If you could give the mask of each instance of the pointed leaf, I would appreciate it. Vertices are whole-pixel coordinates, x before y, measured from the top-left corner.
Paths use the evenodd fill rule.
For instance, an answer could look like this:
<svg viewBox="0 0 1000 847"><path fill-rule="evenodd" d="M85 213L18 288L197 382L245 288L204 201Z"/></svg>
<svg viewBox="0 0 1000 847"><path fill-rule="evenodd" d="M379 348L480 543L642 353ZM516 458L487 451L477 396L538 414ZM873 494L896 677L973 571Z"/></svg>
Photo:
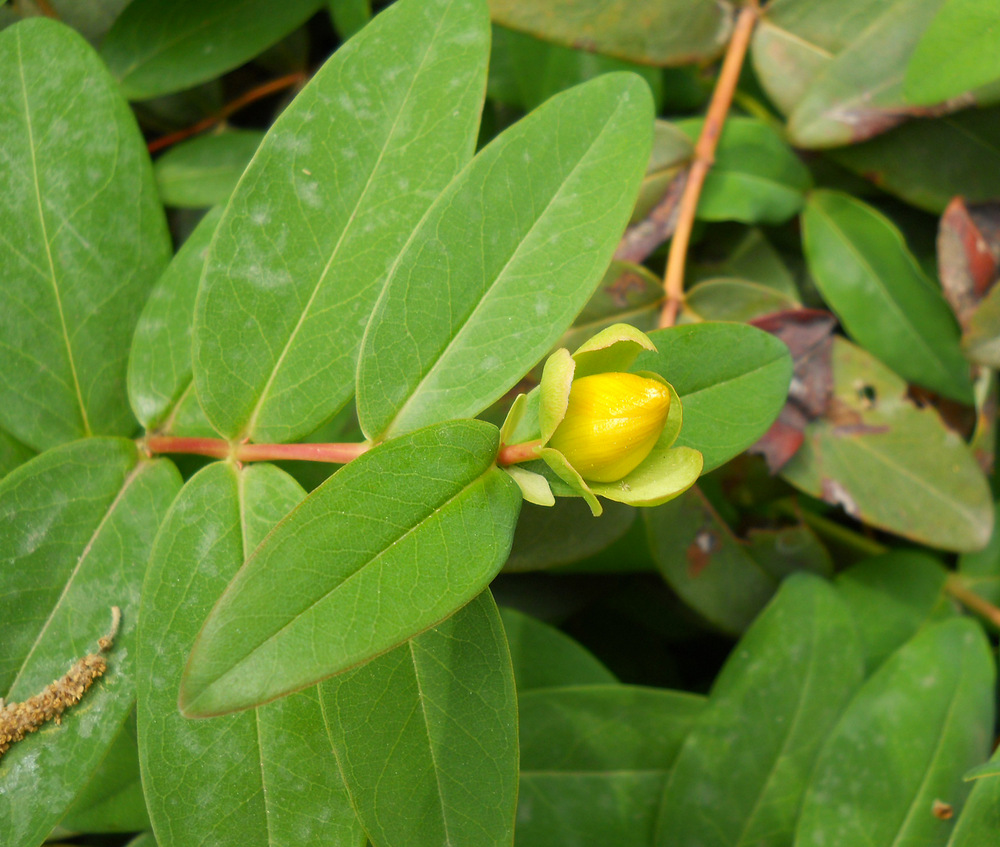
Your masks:
<svg viewBox="0 0 1000 847"><path fill-rule="evenodd" d="M5 141L0 173L0 263L6 280L0 288L0 343L6 365L0 370L0 425L28 446L43 449L90 433L130 434L135 425L125 400L124 381L131 334L147 294L169 258L169 239L144 143L126 103L89 44L65 26L36 17L0 32L0 77L8 82L0 90L0 135Z"/></svg>
<svg viewBox="0 0 1000 847"><path fill-rule="evenodd" d="M201 285L195 322L194 367L198 395L210 420L225 436L288 442L313 430L346 403L353 393L358 348L367 318L389 267L436 195L472 156L488 55L488 23L481 0L405 0L390 7L334 54L272 126L228 205L211 248ZM384 70L373 78L373 66Z"/></svg>
<svg viewBox="0 0 1000 847"><path fill-rule="evenodd" d="M154 287L138 321L130 355L128 371L129 399L136 416L146 429L152 430L161 426L187 393L192 393L191 339L197 291L208 248L222 214L221 207L207 213L177 253ZM166 428L173 434L182 434L174 427L167 424Z"/></svg>
<svg viewBox="0 0 1000 847"><path fill-rule="evenodd" d="M908 249L898 229L875 209L849 196L828 190L812 193L803 216L803 239L810 270L822 295L853 338L904 377L961 402L972 402L972 387L968 365L959 346L959 328L938 287L928 279Z"/></svg>
<svg viewBox="0 0 1000 847"><path fill-rule="evenodd" d="M498 447L498 430L480 421L460 421L435 426L384 444L345 466L315 491L279 525L241 569L211 613L196 642L181 687L181 707L187 715L209 716L252 706L306 686L382 653L442 620L483 590L506 559L521 500L517 485L493 464Z"/></svg>
<svg viewBox="0 0 1000 847"><path fill-rule="evenodd" d="M364 431L373 438L403 433L436 421L476 415L511 388L551 347L589 298L606 268L623 231L649 154L652 111L648 87L633 74L609 74L556 96L490 143L439 197L395 265L365 335L358 373L359 416Z"/></svg>
<svg viewBox="0 0 1000 847"><path fill-rule="evenodd" d="M535 689L572 685L609 684L617 682L615 676L583 646L556 628L512 608L501 607L500 611L512 661L516 685L519 693Z"/></svg>
<svg viewBox="0 0 1000 847"><path fill-rule="evenodd" d="M965 805L956 822L952 836L948 843L948 847L993 847L997 830L1000 825L1000 779L986 778L977 778ZM981 767L983 777L1000 775L1000 751L994 753L989 763ZM969 779L968 772L964 778Z"/></svg>
<svg viewBox="0 0 1000 847"><path fill-rule="evenodd" d="M865 684L851 702L833 733L827 739L803 801L795 842L799 846L823 844L896 844L945 845L954 823L933 814L934 801L946 803L957 813L972 785L962 782L963 773L986 758L992 736L995 672L989 646L977 624L968 619L954 619L923 630L897 652Z"/></svg>
<svg viewBox="0 0 1000 847"><path fill-rule="evenodd" d="M537 4L528 0L489 0L493 19L512 29L524 31L542 39L577 47L584 46L595 51L644 64L661 65L680 65L710 59L721 52L728 40L732 25L732 7L724 0L614 0L558 0L544 4Z"/></svg>
<svg viewBox="0 0 1000 847"><path fill-rule="evenodd" d="M785 403L793 363L786 346L778 339L756 328L740 324L706 323L662 330L649 334L658 351L640 354L631 370L648 370L659 374L675 388L683 403L684 425L675 445L693 447L704 455L704 473L716 468L754 443L769 427Z"/></svg>
<svg viewBox="0 0 1000 847"><path fill-rule="evenodd" d="M435 847L446 844L512 845L517 788L517 704L513 676L502 623L488 590L444 622L366 664L319 685L330 736L353 803L372 841L384 847Z"/></svg>
<svg viewBox="0 0 1000 847"><path fill-rule="evenodd" d="M239 468L222 462L208 465L187 483L172 507L157 538L144 588L137 677L141 761L150 814L160 847L178 847L198 841L211 831L213 844L253 847L296 842L359 845L365 841L326 739L317 692L314 688L244 713L200 721L186 720L177 710L177 691L187 655L207 612L248 555L272 527L306 495L286 473L267 463ZM191 751L198 751L198 768L190 768Z"/></svg>
<svg viewBox="0 0 1000 847"><path fill-rule="evenodd" d="M664 780L687 733L705 706L704 698L685 693L632 686L615 685L546 689L519 695L521 769L517 835L517 846L573 843L579 847L644 847L650 843L655 822L656 805Z"/></svg>
<svg viewBox="0 0 1000 847"><path fill-rule="evenodd" d="M322 0L284 0L280 3L263 0L215 0L209 5L193 0L133 0L116 20L103 42L101 54L129 99L145 99L189 88L211 79L248 61L300 25L320 6Z"/></svg>
<svg viewBox="0 0 1000 847"><path fill-rule="evenodd" d="M166 206L200 208L223 204L228 201L240 177L256 151L263 137L263 132L247 130L230 130L223 133L201 136L173 147L157 159L153 168L161 199Z"/></svg>
<svg viewBox="0 0 1000 847"><path fill-rule="evenodd" d="M829 583L814 577L792 576L738 644L713 686L709 701L681 749L664 792L655 844L673 847L741 847L789 844L794 831L800 798L826 733L831 729L863 675L863 657L850 615Z"/></svg>
<svg viewBox="0 0 1000 847"><path fill-rule="evenodd" d="M85 695L82 703L64 713L61 726L52 722L10 748L0 760L0 820L4 821L3 836L13 844L39 844L57 823L103 759L118 734L134 702L135 629L138 619L140 586L156 529L180 486L180 476L170 461L141 459L134 443L126 440L100 438L75 442L46 451L0 481L0 561L4 561L5 579L0 604L0 691L9 702L23 702L65 674L78 659L96 650L96 640L108 631L111 606L121 607L121 627L106 658L108 670Z"/></svg>

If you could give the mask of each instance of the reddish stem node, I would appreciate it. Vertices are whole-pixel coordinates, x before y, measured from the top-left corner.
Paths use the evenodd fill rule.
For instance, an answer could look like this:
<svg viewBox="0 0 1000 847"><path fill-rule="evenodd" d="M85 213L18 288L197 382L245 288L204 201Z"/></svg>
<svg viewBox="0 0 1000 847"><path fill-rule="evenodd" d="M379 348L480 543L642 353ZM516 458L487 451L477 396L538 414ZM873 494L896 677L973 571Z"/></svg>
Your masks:
<svg viewBox="0 0 1000 847"><path fill-rule="evenodd" d="M538 459L540 451L544 445L541 439L512 445L502 445L497 457L497 464L502 467Z"/></svg>

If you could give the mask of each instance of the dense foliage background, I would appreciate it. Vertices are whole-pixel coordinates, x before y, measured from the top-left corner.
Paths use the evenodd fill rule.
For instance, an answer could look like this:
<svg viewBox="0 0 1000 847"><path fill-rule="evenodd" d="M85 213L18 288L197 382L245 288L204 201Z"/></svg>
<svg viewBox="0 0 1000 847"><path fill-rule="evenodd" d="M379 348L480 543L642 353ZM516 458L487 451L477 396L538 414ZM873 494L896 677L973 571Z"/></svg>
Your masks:
<svg viewBox="0 0 1000 847"><path fill-rule="evenodd" d="M0 844L255 845L733 847L828 844L993 846L1000 837L1000 761L996 756L996 636L1000 621L1000 536L994 534L997 391L1000 346L1000 7L992 0L773 0L759 8L718 0L404 0L370 6L368 0L0 0L0 689L9 705L0 712ZM565 376L628 370L657 374L673 386L671 413L650 460L619 483L589 484L553 452L505 469L504 447L546 438L551 395L538 388L547 354L551 353ZM34 697L90 653L108 667L63 713L18 741ZM97 648L115 606L122 618L111 647Z"/></svg>

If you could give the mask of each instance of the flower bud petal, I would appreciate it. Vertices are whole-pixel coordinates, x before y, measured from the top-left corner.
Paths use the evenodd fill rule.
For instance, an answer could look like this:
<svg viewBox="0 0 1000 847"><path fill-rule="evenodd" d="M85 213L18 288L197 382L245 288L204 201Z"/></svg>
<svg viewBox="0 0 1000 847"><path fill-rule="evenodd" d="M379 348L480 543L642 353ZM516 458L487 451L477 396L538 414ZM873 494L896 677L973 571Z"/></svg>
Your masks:
<svg viewBox="0 0 1000 847"><path fill-rule="evenodd" d="M579 378L572 383L566 414L548 444L560 452L585 480L597 482L614 482L624 477L638 466L651 452L662 432L670 406L670 393L668 387L655 380L626 373L603 373Z"/></svg>

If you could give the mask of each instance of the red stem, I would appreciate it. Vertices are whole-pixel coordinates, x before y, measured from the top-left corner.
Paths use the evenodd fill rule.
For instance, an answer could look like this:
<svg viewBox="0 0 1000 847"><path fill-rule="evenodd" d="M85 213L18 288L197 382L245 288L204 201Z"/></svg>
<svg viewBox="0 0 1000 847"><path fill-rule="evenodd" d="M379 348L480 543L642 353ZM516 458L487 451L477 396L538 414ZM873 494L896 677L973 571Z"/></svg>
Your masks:
<svg viewBox="0 0 1000 847"><path fill-rule="evenodd" d="M502 445L497 457L497 464L503 467L523 462L535 460L543 446L543 442L540 440L511 445Z"/></svg>
<svg viewBox="0 0 1000 847"><path fill-rule="evenodd" d="M268 444L232 443L223 439L164 436L154 436L146 437L142 444L149 453L180 453L201 455L221 459L231 458L241 462L285 460L297 460L346 464L370 449L371 445L366 443L330 443Z"/></svg>

